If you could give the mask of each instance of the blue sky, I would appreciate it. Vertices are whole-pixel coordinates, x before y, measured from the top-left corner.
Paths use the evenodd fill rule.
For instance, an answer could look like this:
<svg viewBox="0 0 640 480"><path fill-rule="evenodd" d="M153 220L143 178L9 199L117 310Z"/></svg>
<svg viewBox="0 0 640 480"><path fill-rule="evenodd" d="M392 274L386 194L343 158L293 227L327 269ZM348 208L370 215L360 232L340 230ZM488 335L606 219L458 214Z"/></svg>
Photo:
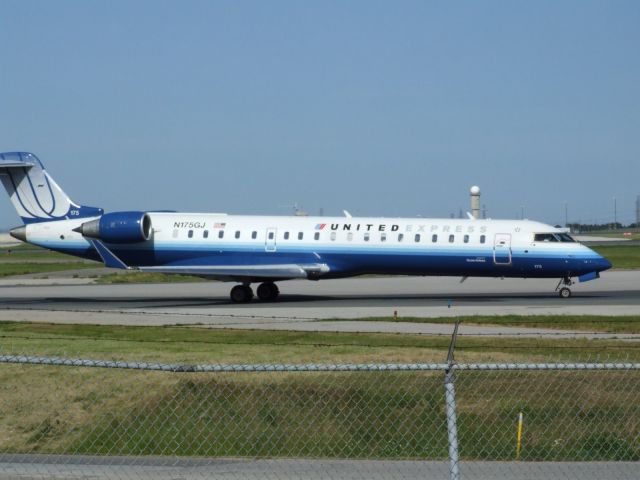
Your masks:
<svg viewBox="0 0 640 480"><path fill-rule="evenodd" d="M621 222L635 221L635 196L640 194L640 1L374 2L198 1L0 1L0 151L33 151L74 201L111 210L158 209L287 215L295 201L311 213L339 214L343 208L359 215L444 216L468 209L468 188L480 184L489 216L496 218L528 217L552 223L564 223L564 202L568 205L569 221L612 222L614 196ZM21 223L7 200L0 203L0 228Z"/></svg>

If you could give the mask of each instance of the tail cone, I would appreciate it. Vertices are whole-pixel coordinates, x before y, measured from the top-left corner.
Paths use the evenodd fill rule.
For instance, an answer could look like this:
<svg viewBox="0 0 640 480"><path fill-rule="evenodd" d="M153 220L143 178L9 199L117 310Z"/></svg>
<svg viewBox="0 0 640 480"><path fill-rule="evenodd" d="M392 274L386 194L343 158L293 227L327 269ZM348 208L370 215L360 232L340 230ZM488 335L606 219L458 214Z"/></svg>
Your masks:
<svg viewBox="0 0 640 480"><path fill-rule="evenodd" d="M11 229L9 233L12 237L21 241L26 242L27 240L26 229L26 225L25 225Z"/></svg>

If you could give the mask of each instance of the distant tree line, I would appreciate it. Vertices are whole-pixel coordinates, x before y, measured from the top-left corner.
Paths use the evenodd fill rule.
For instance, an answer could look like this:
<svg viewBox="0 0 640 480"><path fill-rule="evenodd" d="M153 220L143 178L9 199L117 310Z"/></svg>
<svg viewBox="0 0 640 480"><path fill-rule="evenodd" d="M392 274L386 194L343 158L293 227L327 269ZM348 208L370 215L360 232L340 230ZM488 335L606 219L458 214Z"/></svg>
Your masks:
<svg viewBox="0 0 640 480"><path fill-rule="evenodd" d="M614 230L635 229L640 228L640 224L636 223L631 223L627 225L618 222L616 223L594 224L568 223L570 224L566 225L570 228L571 232L579 233L584 232L603 231Z"/></svg>

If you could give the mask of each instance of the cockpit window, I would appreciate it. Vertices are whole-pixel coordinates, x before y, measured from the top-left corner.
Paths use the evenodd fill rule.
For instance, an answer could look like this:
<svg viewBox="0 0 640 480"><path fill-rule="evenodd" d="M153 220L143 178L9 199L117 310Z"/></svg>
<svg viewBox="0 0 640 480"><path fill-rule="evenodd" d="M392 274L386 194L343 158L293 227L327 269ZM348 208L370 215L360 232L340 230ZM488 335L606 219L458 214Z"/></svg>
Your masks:
<svg viewBox="0 0 640 480"><path fill-rule="evenodd" d="M569 234L565 233L536 233L534 236L534 242L558 242L571 243L575 243L575 241Z"/></svg>
<svg viewBox="0 0 640 480"><path fill-rule="evenodd" d="M536 233L534 237L534 241L537 242L558 242L558 240L553 233Z"/></svg>
<svg viewBox="0 0 640 480"><path fill-rule="evenodd" d="M556 234L560 239L561 242L569 242L573 243L577 242L568 234L566 233L562 233L560 234Z"/></svg>

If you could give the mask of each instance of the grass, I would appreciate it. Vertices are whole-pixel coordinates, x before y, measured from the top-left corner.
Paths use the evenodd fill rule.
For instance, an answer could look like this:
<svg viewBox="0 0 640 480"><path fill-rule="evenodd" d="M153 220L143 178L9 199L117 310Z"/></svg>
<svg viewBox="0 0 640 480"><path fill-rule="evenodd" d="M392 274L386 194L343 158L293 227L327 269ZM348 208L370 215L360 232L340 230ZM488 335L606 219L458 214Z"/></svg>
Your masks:
<svg viewBox="0 0 640 480"><path fill-rule="evenodd" d="M55 252L25 244L14 247L0 249L0 277L30 274L42 274L70 270L93 268L101 265L99 263L89 261L61 253Z"/></svg>
<svg viewBox="0 0 640 480"><path fill-rule="evenodd" d="M27 250L38 250L47 251L49 250L34 245L22 242L18 243L19 244L8 246L4 246L0 247L0 252L10 251Z"/></svg>
<svg viewBox="0 0 640 480"><path fill-rule="evenodd" d="M636 315L622 316L569 315L554 316L548 315L533 315L529 316L521 315L497 315L495 316L473 316L424 318L416 317L400 317L395 320L391 317L367 317L356 320L367 321L390 321L420 323L455 324L457 319L468 325L484 325L554 329L627 334L640 333L640 316Z"/></svg>
<svg viewBox="0 0 640 480"><path fill-rule="evenodd" d="M0 452L141 455L358 458L447 458L442 372L348 373L186 374L22 365L0 365L0 412L12 412L0 417ZM516 412L525 411L524 460L640 460L637 423L640 386L636 372L458 372L456 381L462 458L468 459L513 460ZM219 330L196 327L151 327L72 325L4 322L0 324L0 351L78 357L196 363L342 363L441 362L445 360L449 338L412 335ZM459 337L456 353L458 361L540 362L559 359L580 360L606 355L613 359L640 361L640 342L524 338L504 339Z"/></svg>
<svg viewBox="0 0 640 480"><path fill-rule="evenodd" d="M623 229L614 230L598 231L587 232L580 234L586 237L592 236L599 237L604 237L624 239L640 240L640 231L634 228L630 229L623 228ZM625 235L625 233L629 233L632 235Z"/></svg>
<svg viewBox="0 0 640 480"><path fill-rule="evenodd" d="M82 357L86 358L195 363L307 363L443 362L449 342L448 336L432 336L395 334L227 330L182 326L147 327L100 325L70 325L18 322L0 322L0 350L7 353ZM575 361L600 357L640 361L640 342L632 341L574 339L568 338L497 338L459 337L457 347L457 360L461 362L504 361L547 361L560 358Z"/></svg>
<svg viewBox="0 0 640 480"><path fill-rule="evenodd" d="M163 454L170 448L175 455L272 457L389 458L423 456L442 458L446 455L446 431L438 420L439 408L437 395L433 395L441 382L434 374L390 377L381 374L293 375L252 375L188 376L177 378L134 404L126 416L115 412L92 425L90 433L79 436L70 449L85 453L113 452L117 454ZM162 439L168 432L178 440L173 444ZM412 422L404 421L410 413Z"/></svg>
<svg viewBox="0 0 640 480"><path fill-rule="evenodd" d="M0 263L7 261L31 261L35 262L40 261L47 260L51 261L56 260L71 262L81 262L90 261L81 258L61 253L40 248L27 249L23 248L17 249L8 249L0 249Z"/></svg>
<svg viewBox="0 0 640 480"><path fill-rule="evenodd" d="M158 455L212 457L265 457L405 459L446 459L447 450L442 372L344 373L186 374L6 365L0 369L0 379L4 390L0 406L13 414L0 417L0 452L117 455ZM637 417L640 383L636 372L458 372L456 382L461 458L471 460L514 460L516 419L519 410L526 416L522 459L530 461L553 460L640 460Z"/></svg>
<svg viewBox="0 0 640 480"><path fill-rule="evenodd" d="M145 272L127 272L125 273L113 273L100 276L95 282L99 284L117 284L140 283L148 283L201 282L206 280L202 278L193 276L176 274L169 274Z"/></svg>
<svg viewBox="0 0 640 480"><path fill-rule="evenodd" d="M96 268L96 265L86 263L77 262L73 263L15 263L0 263L0 277L30 274L37 274L79 269Z"/></svg>
<svg viewBox="0 0 640 480"><path fill-rule="evenodd" d="M635 269L640 268L640 246L636 245L622 245L610 246L598 246L590 247L613 263L613 268L630 269Z"/></svg>

